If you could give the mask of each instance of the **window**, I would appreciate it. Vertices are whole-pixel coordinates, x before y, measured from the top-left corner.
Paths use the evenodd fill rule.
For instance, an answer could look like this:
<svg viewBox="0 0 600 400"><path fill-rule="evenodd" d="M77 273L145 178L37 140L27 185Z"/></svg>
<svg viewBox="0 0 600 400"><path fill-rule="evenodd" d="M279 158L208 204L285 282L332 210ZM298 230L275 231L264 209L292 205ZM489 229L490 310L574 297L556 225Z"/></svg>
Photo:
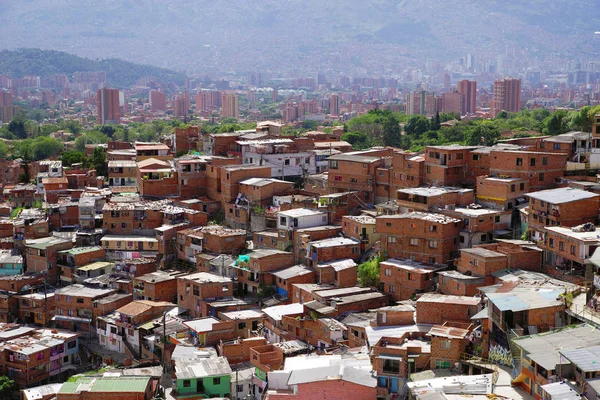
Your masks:
<svg viewBox="0 0 600 400"><path fill-rule="evenodd" d="M499 223L500 221L500 216L498 215L496 216L495 217L494 223L495 221L495 223Z"/></svg>
<svg viewBox="0 0 600 400"><path fill-rule="evenodd" d="M395 293L395 287L394 285L390 285L389 288L389 292L391 293Z"/></svg>
<svg viewBox="0 0 600 400"><path fill-rule="evenodd" d="M564 242L560 241L559 241L559 249L560 251L564 251Z"/></svg>
<svg viewBox="0 0 600 400"><path fill-rule="evenodd" d="M480 159L480 155L478 154L473 154L472 156L472 160L474 161L478 161Z"/></svg>
<svg viewBox="0 0 600 400"><path fill-rule="evenodd" d="M545 178L545 174L543 173L539 173L539 179L540 183L542 180L543 182Z"/></svg>
<svg viewBox="0 0 600 400"><path fill-rule="evenodd" d="M242 385L236 385L236 390L239 394L239 392L243 392L244 388L244 386Z"/></svg>
<svg viewBox="0 0 600 400"><path fill-rule="evenodd" d="M485 234L481 235L481 241L484 242L486 241L487 237L487 236L488 235Z"/></svg>
<svg viewBox="0 0 600 400"><path fill-rule="evenodd" d="M399 373L400 362L401 361L397 360L384 359L383 370L384 373L396 374Z"/></svg>
<svg viewBox="0 0 600 400"><path fill-rule="evenodd" d="M417 227L418 226L414 223L411 223L410 226L411 229L416 229Z"/></svg>
<svg viewBox="0 0 600 400"><path fill-rule="evenodd" d="M430 166L426 166L426 173L430 174L431 172L431 168Z"/></svg>
<svg viewBox="0 0 600 400"><path fill-rule="evenodd" d="M84 299L82 298L77 298L76 301L78 304L82 304L84 303Z"/></svg>
<svg viewBox="0 0 600 400"><path fill-rule="evenodd" d="M329 163L329 168L332 169L338 169L338 161L336 160L330 160Z"/></svg>
<svg viewBox="0 0 600 400"><path fill-rule="evenodd" d="M520 183L520 189L521 191L525 190L525 183Z"/></svg>
<svg viewBox="0 0 600 400"><path fill-rule="evenodd" d="M213 385L220 385L221 382L221 378L220 377L216 377L214 378L213 379Z"/></svg>
<svg viewBox="0 0 600 400"><path fill-rule="evenodd" d="M191 387L191 381L189 380L184 380L183 383L183 387L187 388Z"/></svg>
<svg viewBox="0 0 600 400"><path fill-rule="evenodd" d="M358 182L357 178L350 178L350 182L352 183L356 183Z"/></svg>
<svg viewBox="0 0 600 400"><path fill-rule="evenodd" d="M522 166L523 164L523 159L521 158L516 158L516 165L518 166Z"/></svg>
<svg viewBox="0 0 600 400"><path fill-rule="evenodd" d="M433 225L430 225L429 230L431 232L436 232L437 230L437 226Z"/></svg>
<svg viewBox="0 0 600 400"><path fill-rule="evenodd" d="M392 244L396 243L396 237L394 236L388 236L388 240L387 241L388 243L392 243Z"/></svg>
<svg viewBox="0 0 600 400"><path fill-rule="evenodd" d="M447 369L451 368L451 363L450 361L436 360L435 363L435 368L438 369Z"/></svg>
<svg viewBox="0 0 600 400"><path fill-rule="evenodd" d="M535 166L536 164L536 160L535 158L531 158L530 161L530 166Z"/></svg>
<svg viewBox="0 0 600 400"><path fill-rule="evenodd" d="M570 248L570 253L573 255L575 255L576 251L576 247L575 245L571 245Z"/></svg>
<svg viewBox="0 0 600 400"><path fill-rule="evenodd" d="M554 240L555 239L551 238L549 240L549 246L552 248L554 248Z"/></svg>
<svg viewBox="0 0 600 400"><path fill-rule="evenodd" d="M437 241L435 240L429 240L429 247L432 248L437 248Z"/></svg>
<svg viewBox="0 0 600 400"><path fill-rule="evenodd" d="M435 257L429 257L429 263L434 264L436 263L436 261Z"/></svg>
<svg viewBox="0 0 600 400"><path fill-rule="evenodd" d="M334 180L337 181L342 181L342 176L334 176Z"/></svg>
<svg viewBox="0 0 600 400"><path fill-rule="evenodd" d="M193 295L198 296L200 295L199 290L199 286L197 285L193 285Z"/></svg>
<svg viewBox="0 0 600 400"><path fill-rule="evenodd" d="M449 340L442 340L440 344L441 349L444 350L451 350L452 348L452 342Z"/></svg>
<svg viewBox="0 0 600 400"><path fill-rule="evenodd" d="M418 238L412 238L409 240L409 244L412 246L418 246L419 242Z"/></svg>
<svg viewBox="0 0 600 400"><path fill-rule="evenodd" d="M542 165L547 165L548 163L548 158L546 157L542 157Z"/></svg>
<svg viewBox="0 0 600 400"><path fill-rule="evenodd" d="M386 268L385 271L385 276L391 276L391 270L390 268Z"/></svg>
<svg viewBox="0 0 600 400"><path fill-rule="evenodd" d="M409 282L410 280L414 280L414 274L412 273L408 273L408 278Z"/></svg>
<svg viewBox="0 0 600 400"><path fill-rule="evenodd" d="M222 292L227 292L229 290L227 285L223 285L222 288Z"/></svg>
<svg viewBox="0 0 600 400"><path fill-rule="evenodd" d="M554 143L553 148L555 150L560 150L560 143Z"/></svg>
<svg viewBox="0 0 600 400"><path fill-rule="evenodd" d="M462 160L464 155L462 154L464 153L460 153L456 154L456 159L458 160Z"/></svg>

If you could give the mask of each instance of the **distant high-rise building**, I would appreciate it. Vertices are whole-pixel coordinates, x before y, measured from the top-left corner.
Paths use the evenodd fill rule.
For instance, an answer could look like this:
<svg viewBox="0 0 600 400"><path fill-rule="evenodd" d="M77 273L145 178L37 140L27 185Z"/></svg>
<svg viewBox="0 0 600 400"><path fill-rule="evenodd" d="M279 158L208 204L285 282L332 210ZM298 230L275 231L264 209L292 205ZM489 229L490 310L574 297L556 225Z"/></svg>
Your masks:
<svg viewBox="0 0 600 400"><path fill-rule="evenodd" d="M189 93L186 93L176 96L173 102L174 112L174 117L187 117L190 106Z"/></svg>
<svg viewBox="0 0 600 400"><path fill-rule="evenodd" d="M97 91L97 96L96 100L97 104L97 122L102 125L109 124L116 124L120 123L121 111L120 113L119 89L102 88Z"/></svg>
<svg viewBox="0 0 600 400"><path fill-rule="evenodd" d="M442 96L442 111L448 113L456 113L460 115L464 114L462 113L463 100L463 95L458 92L445 92Z"/></svg>
<svg viewBox="0 0 600 400"><path fill-rule="evenodd" d="M471 53L467 54L466 63L466 68L471 71L475 69L475 58Z"/></svg>
<svg viewBox="0 0 600 400"><path fill-rule="evenodd" d="M330 98L330 113L333 115L339 115L340 113L340 100L339 95L335 94L332 94Z"/></svg>
<svg viewBox="0 0 600 400"><path fill-rule="evenodd" d="M151 112L163 111L167 111L167 101L166 94L163 92L155 90L150 90L150 96Z"/></svg>
<svg viewBox="0 0 600 400"><path fill-rule="evenodd" d="M239 119L239 109L238 96L235 94L224 94L222 97L222 103L221 118L234 118Z"/></svg>
<svg viewBox="0 0 600 400"><path fill-rule="evenodd" d="M509 112L518 112L520 109L520 98L521 80L516 78L509 78L500 79L495 81L493 87L493 98L490 109L492 117L496 116L502 110Z"/></svg>
<svg viewBox="0 0 600 400"><path fill-rule="evenodd" d="M406 111L407 115L434 115L436 107L435 106L436 103L434 94L423 91L413 91L408 94L406 100Z"/></svg>
<svg viewBox="0 0 600 400"><path fill-rule="evenodd" d="M0 106L5 106L12 105L12 95L10 92L0 91Z"/></svg>
<svg viewBox="0 0 600 400"><path fill-rule="evenodd" d="M461 107L462 107L462 112L466 114L476 113L476 95L477 81L462 80L458 82L457 91L463 96L462 99L463 103Z"/></svg>

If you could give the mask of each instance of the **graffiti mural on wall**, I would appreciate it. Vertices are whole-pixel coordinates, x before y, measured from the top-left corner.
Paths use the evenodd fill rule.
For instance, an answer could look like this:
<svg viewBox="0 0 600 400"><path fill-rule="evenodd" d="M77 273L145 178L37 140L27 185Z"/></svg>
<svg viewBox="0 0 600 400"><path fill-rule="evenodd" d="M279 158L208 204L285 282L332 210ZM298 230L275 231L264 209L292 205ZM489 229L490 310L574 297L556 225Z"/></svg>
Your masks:
<svg viewBox="0 0 600 400"><path fill-rule="evenodd" d="M499 365L512 366L513 362L512 356L510 350L503 347L497 344L495 344L490 347L488 358L491 361Z"/></svg>

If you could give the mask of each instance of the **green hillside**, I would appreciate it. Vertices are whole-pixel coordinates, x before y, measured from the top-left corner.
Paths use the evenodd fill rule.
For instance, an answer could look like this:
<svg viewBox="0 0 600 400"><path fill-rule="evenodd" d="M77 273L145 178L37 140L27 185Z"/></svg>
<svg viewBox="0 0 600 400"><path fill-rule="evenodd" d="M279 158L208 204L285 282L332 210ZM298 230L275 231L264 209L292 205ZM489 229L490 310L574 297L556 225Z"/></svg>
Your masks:
<svg viewBox="0 0 600 400"><path fill-rule="evenodd" d="M182 84L185 78L185 74L162 68L146 65L142 65L117 59L94 60L59 51L34 49L19 49L12 51L4 50L0 52L0 74L7 74L13 77L22 77L26 75L38 75L44 77L49 77L56 74L65 74L70 75L77 71L105 71L107 79L111 86L123 88L133 85L142 76L156 76L160 81L167 82L172 81L178 84Z"/></svg>

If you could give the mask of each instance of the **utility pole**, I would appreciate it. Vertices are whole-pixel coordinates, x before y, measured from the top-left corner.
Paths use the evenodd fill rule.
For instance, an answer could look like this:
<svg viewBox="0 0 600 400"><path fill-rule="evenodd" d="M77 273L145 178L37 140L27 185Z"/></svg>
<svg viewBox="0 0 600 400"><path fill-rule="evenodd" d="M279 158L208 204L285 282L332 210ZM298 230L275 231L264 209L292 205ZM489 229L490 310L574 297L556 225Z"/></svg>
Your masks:
<svg viewBox="0 0 600 400"><path fill-rule="evenodd" d="M166 310L163 314L162 322L163 324L163 350L161 354L161 362L163 369L163 373L166 373L166 367L165 362L166 356L165 358L166 348L166 316L167 312Z"/></svg>

